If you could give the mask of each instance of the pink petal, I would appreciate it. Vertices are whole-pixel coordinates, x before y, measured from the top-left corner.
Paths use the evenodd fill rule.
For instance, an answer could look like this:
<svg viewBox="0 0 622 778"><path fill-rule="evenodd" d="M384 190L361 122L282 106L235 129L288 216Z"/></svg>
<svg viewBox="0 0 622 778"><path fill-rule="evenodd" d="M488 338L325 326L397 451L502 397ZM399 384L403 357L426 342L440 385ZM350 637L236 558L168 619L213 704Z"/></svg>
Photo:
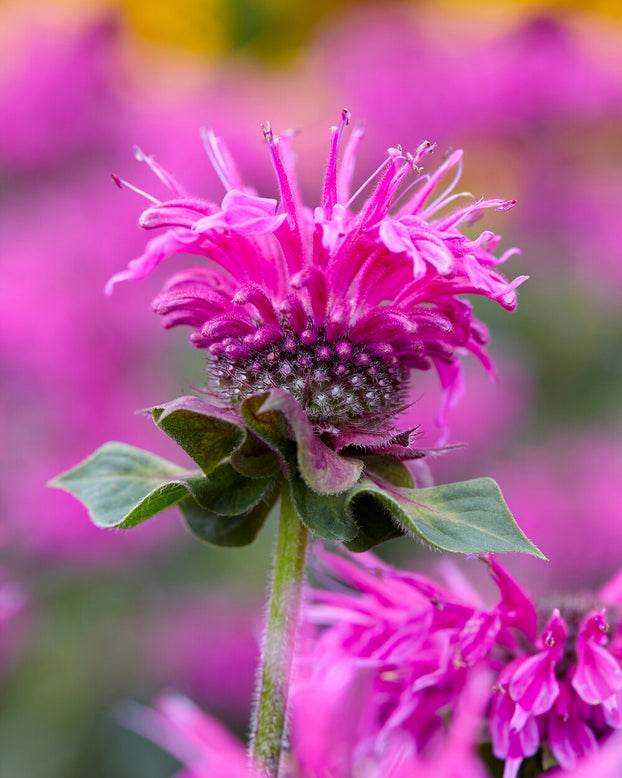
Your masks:
<svg viewBox="0 0 622 778"><path fill-rule="evenodd" d="M553 712L549 719L549 745L554 756L564 769L571 769L575 767L579 759L596 752L598 747L596 738L590 727L582 721L573 716L563 717Z"/></svg>
<svg viewBox="0 0 622 778"><path fill-rule="evenodd" d="M578 695L586 702L592 706L606 701L622 689L622 671L617 661L606 648L587 642L584 646L578 647L579 661L571 683Z"/></svg>
<svg viewBox="0 0 622 778"><path fill-rule="evenodd" d="M524 711L536 716L549 711L559 693L559 685L555 675L555 664L549 652L545 651L530 657L523 661L512 677L509 687L510 696Z"/></svg>

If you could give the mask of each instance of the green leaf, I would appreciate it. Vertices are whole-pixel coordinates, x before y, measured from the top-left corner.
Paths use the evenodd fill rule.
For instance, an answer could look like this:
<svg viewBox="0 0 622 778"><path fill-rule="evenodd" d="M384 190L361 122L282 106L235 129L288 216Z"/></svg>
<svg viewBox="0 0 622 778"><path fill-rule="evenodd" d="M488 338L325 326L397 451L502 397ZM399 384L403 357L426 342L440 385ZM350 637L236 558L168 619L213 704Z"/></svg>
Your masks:
<svg viewBox="0 0 622 778"><path fill-rule="evenodd" d="M467 554L509 552L525 552L545 560L544 555L528 540L516 523L505 503L499 488L493 479L483 478L469 481L422 489L408 489L396 487L382 488L367 480L353 488L349 494L349 503L359 495L370 495L389 510L398 524L430 544L443 550Z"/></svg>
<svg viewBox="0 0 622 778"><path fill-rule="evenodd" d="M259 411L268 395L264 393L247 397L240 406L240 413L244 422L261 441L276 455L284 477L289 479L295 469L296 443L287 437L286 426L276 411L263 412ZM240 464L238 459L235 464Z"/></svg>
<svg viewBox="0 0 622 778"><path fill-rule="evenodd" d="M326 540L344 541L354 539L358 528L346 509L346 494L335 495L329 494L319 494L310 489L297 471L290 480L290 485L292 497L296 510L302 521L314 535Z"/></svg>
<svg viewBox="0 0 622 778"><path fill-rule="evenodd" d="M401 487L414 488L415 484L411 474L408 469L401 461L389 456L371 455L365 455L360 457L363 460L366 472L370 472L393 485Z"/></svg>
<svg viewBox="0 0 622 778"><path fill-rule="evenodd" d="M360 491L356 494L348 494L347 509L358 527L358 533L353 539L345 543L346 547L353 552L361 552L366 551L392 538L403 536L406 532L395 520L391 511L376 494L366 491Z"/></svg>
<svg viewBox="0 0 622 778"><path fill-rule="evenodd" d="M231 454L230 461L233 467L240 473L250 478L264 478L270 476L276 476L280 471L279 461L273 452L261 441L248 430L247 436L241 446Z"/></svg>
<svg viewBox="0 0 622 778"><path fill-rule="evenodd" d="M266 498L260 502L248 512L235 516L223 516L202 508L191 498L184 499L179 504L187 526L193 535L200 540L209 544L224 547L239 547L251 544L261 529L276 500L277 490L270 490Z"/></svg>
<svg viewBox="0 0 622 778"><path fill-rule="evenodd" d="M274 480L273 478L248 478L242 475L228 463L224 463L213 470L210 476L190 483L190 489L193 497L200 507L221 515L230 516L236 516L248 511L263 499Z"/></svg>
<svg viewBox="0 0 622 778"><path fill-rule="evenodd" d="M246 434L245 430L230 410L209 404L193 396L185 396L151 409L155 421L162 430L185 450L207 476L244 441Z"/></svg>
<svg viewBox="0 0 622 778"><path fill-rule="evenodd" d="M85 505L93 521L97 526L105 528L116 527L129 528L158 513L183 499L198 486L199 477L153 454L122 443L111 442L102 446L88 458L74 468L50 481L49 485L68 491Z"/></svg>
<svg viewBox="0 0 622 778"><path fill-rule="evenodd" d="M346 491L358 481L362 473L363 463L358 459L340 455L324 444L316 434L303 409L291 394L281 389L272 389L260 409L261 414L277 411L285 417L295 437L297 445L297 457L299 469L303 477L312 490L324 494L337 494Z"/></svg>

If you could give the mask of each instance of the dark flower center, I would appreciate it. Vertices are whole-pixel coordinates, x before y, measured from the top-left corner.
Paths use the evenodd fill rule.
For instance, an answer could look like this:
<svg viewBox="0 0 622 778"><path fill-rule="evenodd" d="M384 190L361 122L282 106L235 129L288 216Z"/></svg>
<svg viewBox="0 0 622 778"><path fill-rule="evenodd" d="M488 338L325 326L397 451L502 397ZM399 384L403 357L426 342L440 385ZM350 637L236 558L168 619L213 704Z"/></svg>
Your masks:
<svg viewBox="0 0 622 778"><path fill-rule="evenodd" d="M307 329L300 334L287 330L281 339L252 350L247 357L230 356L225 348L221 353L208 358L208 388L225 402L238 405L247 397L276 387L286 390L300 403L311 423L324 430L332 428L374 430L382 431L391 427L389 421L404 409L407 375L407 371L395 357L387 358L376 356L363 344L352 344L345 336L333 342L328 342L324 331Z"/></svg>

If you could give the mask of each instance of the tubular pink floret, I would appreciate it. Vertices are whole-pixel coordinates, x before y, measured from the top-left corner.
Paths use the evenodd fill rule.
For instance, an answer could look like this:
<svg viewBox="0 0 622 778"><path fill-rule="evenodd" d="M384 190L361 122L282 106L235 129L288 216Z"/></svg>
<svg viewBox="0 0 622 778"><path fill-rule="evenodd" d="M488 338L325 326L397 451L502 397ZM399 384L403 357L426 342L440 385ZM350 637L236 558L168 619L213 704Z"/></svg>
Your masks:
<svg viewBox="0 0 622 778"><path fill-rule="evenodd" d="M134 155L138 161L144 161L164 185L174 193L178 197L182 198L187 197L186 191L169 172L157 163L152 156L145 154L138 146L134 146Z"/></svg>
<svg viewBox="0 0 622 778"><path fill-rule="evenodd" d="M286 316L289 323L295 332L299 334L303 331L307 323L307 315L302 302L297 294L292 293L281 303L280 312Z"/></svg>
<svg viewBox="0 0 622 778"><path fill-rule="evenodd" d="M193 285L189 283L183 286L179 285L174 289L155 298L152 304L153 309L161 315L165 315L170 311L185 305L204 310L208 314L220 312L231 305L231 299L220 291Z"/></svg>
<svg viewBox="0 0 622 778"><path fill-rule="evenodd" d="M240 305L250 304L255 307L264 323L272 325L276 324L278 320L277 314L272 303L262 288L255 284L249 284L244 286L237 292L233 298L233 303Z"/></svg>
<svg viewBox="0 0 622 778"><path fill-rule="evenodd" d="M331 150L326 170L323 195L321 201L321 206L324 211L327 218L331 220L333 212L333 208L339 201L337 189L337 159L344 129L349 124L350 118L350 114L345 108L342 112L341 121L337 127L331 127L331 133L332 137Z"/></svg>
<svg viewBox="0 0 622 778"><path fill-rule="evenodd" d="M273 325L267 325L255 331L254 335L252 337L253 346L258 349L264 348L267 344L278 341L282 338L283 333L280 327Z"/></svg>
<svg viewBox="0 0 622 778"><path fill-rule="evenodd" d="M200 332L200 336L206 342L210 342L228 336L240 337L254 333L255 329L252 323L242 318L231 315L224 315L212 319L203 326Z"/></svg>
<svg viewBox="0 0 622 778"><path fill-rule="evenodd" d="M337 202L343 204L347 202L350 197L350 193L356 160L357 151L365 131L363 125L358 125L353 129L345 148L340 168L337 173Z"/></svg>
<svg viewBox="0 0 622 778"><path fill-rule="evenodd" d="M352 317L344 304L336 301L333 305L325 325L325 331L327 342L333 342L339 338L346 336L351 325Z"/></svg>
<svg viewBox="0 0 622 778"><path fill-rule="evenodd" d="M282 225L286 238L283 248L287 258L287 263L290 275L301 269L304 262L306 252L303 240L303 224L300 212L301 206L297 192L294 178L291 170L292 164L288 154L288 149L283 149L284 140L280 138L275 138L269 124L264 130L264 136L270 151L281 195L281 209L288 217L288 222Z"/></svg>
<svg viewBox="0 0 622 778"><path fill-rule="evenodd" d="M386 309L381 309L367 314L356 323L351 330L349 340L354 343L373 342L379 340L389 340L393 337L413 332L413 328L408 317L400 311L394 311Z"/></svg>
<svg viewBox="0 0 622 778"><path fill-rule="evenodd" d="M243 184L228 149L221 139L216 136L211 128L203 128L201 131L201 137L208 157L216 173L227 191L231 189L243 189Z"/></svg>
<svg viewBox="0 0 622 778"><path fill-rule="evenodd" d="M398 216L402 216L415 214L421 211L425 202L434 190L440 180L450 168L459 163L463 155L463 150L456 150L447 159L424 183L400 209ZM447 195L453 188L457 182L458 178L456 178L451 187L443 192L443 197Z"/></svg>
<svg viewBox="0 0 622 778"><path fill-rule="evenodd" d="M598 609L587 614L580 625L577 641L577 652L578 662L571 682L574 690L588 705L597 705L601 703L617 705L616 695L622 688L622 671L617 660L605 647L608 641L608 629L606 609Z"/></svg>
<svg viewBox="0 0 622 778"><path fill-rule="evenodd" d="M327 294L327 287L326 280L323 273L318 269L309 267L294 276L291 280L291 284L294 289L307 288L312 314L312 319L315 327L321 327L324 323L326 310Z"/></svg>
<svg viewBox="0 0 622 778"><path fill-rule="evenodd" d="M146 229L152 229L160 227L179 227L192 228L198 219L214 214L219 210L217 205L200 200L191 198L184 198L157 204L145 210L139 218L139 225Z"/></svg>
<svg viewBox="0 0 622 778"><path fill-rule="evenodd" d="M359 218L363 227L373 226L386 216L391 206L394 197L400 185L413 167L412 158L405 158L400 149L389 148L388 152L389 158L389 166L381 178L375 191L362 208Z"/></svg>

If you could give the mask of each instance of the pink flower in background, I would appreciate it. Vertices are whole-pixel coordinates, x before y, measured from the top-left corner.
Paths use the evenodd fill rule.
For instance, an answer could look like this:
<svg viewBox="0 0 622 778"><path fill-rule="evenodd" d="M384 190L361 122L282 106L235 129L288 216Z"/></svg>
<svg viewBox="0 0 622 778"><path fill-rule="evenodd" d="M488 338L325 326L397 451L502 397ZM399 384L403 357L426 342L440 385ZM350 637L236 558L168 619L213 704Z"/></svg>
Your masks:
<svg viewBox="0 0 622 778"><path fill-rule="evenodd" d="M207 705L214 713L235 721L246 722L253 694L261 628L261 609L252 607L250 602L241 603L222 592L211 597L185 596L183 606L162 607L164 615L151 627L145 629L150 634L149 645L152 649L149 661L152 674L162 686L173 686Z"/></svg>
<svg viewBox="0 0 622 778"><path fill-rule="evenodd" d="M0 104L3 114L12 118L0 125L0 160L5 169L23 176L25 172L36 173L58 166L60 160L74 159L95 147L107 154L117 139L113 126L113 116L118 120L119 98L113 94L114 82L120 75L117 41L117 26L112 18L86 27L47 23L27 9L23 14L3 14L5 62L11 66L10 77L0 80Z"/></svg>
<svg viewBox="0 0 622 778"><path fill-rule="evenodd" d="M408 404L409 370L436 367L445 393L438 421L444 427L446 411L461 393L460 351L470 350L490 369L484 347L488 337L483 325L472 316L470 306L460 295L471 293L488 297L510 311L516 306L516 288L525 277L509 282L494 269L517 250L511 249L497 259L492 253L501 239L488 230L469 240L457 228L472 221L486 209L507 210L514 201L483 199L448 209L463 193L452 194L461 172L462 152L453 152L434 173L423 175L417 165L433 148L424 142L412 156L392 147L368 183L375 180L375 188L356 215L349 207L366 187L350 195L352 173L362 131L355 128L344 151L341 167L336 164L349 115L345 111L339 126L332 129L332 143L320 206L312 212L299 201L289 137L275 138L269 129L265 134L279 183L281 202L259 197L245 188L224 144L209 131L204 138L208 155L227 191L221 205L190 197L176 181L150 158L142 156L175 196L166 202L146 195L154 203L140 217L143 228L168 227L167 231L150 241L144 254L110 280L109 290L117 281L146 278L163 259L176 252L192 253L208 261L174 275L153 305L167 328L181 324L192 326L191 342L208 353L208 390L222 403L237 405L246 397L276 387L287 390L303 408L317 432L330 435L336 448L362 440L365 433L388 436L394 429L394 419ZM405 190L402 186L414 171L415 179ZM440 183L445 174L453 178L447 186Z"/></svg>
<svg viewBox="0 0 622 778"><path fill-rule="evenodd" d="M83 513L67 495L44 488L51 476L109 437L128 437L165 454L172 451L147 421L134 415L136 410L176 389L169 371L161 371L163 349L146 316L141 319L129 289L110 301L101 293L105 282L118 262L118 255L140 249L133 223L109 182L109 172L132 145L125 135L144 134L145 125L157 126L155 145L160 148L177 144L184 115L180 108L168 122L164 111L152 106L150 118L136 109L116 91L120 74L106 63L120 61L114 25L106 21L71 32L38 22L12 31L5 45L19 49L11 79L0 85L0 112L12 118L0 127L0 155L5 183L0 220L0 241L2 245L0 299L4 316L0 336L0 362L3 378L0 390L0 423L3 430L1 499L3 516L1 541L14 551L86 562L122 562L129 551L160 547L164 536L170 539L175 526L165 521L145 532L126 534L102 533L85 521ZM106 237L103 241L94 226L105 229ZM198 118L191 109L193 129Z"/></svg>
<svg viewBox="0 0 622 778"><path fill-rule="evenodd" d="M303 644L294 702L292 742L301 764L312 774L327 763L338 778L356 773L356 764L380 764L385 750L393 743L424 757L443 733L446 713L457 706L475 670L493 673L497 680L489 685L489 736L494 756L505 761L504 778L515 778L523 759L536 756L544 743L562 768L572 769L598 749L599 740L622 726L622 636L618 616L622 593L620 576L598 592L562 596L536 604L493 557L487 560L492 578L499 590L501 600L492 607L485 606L469 584L454 568L445 570L450 588L444 588L425 577L392 569L370 554L343 558L320 551L320 577L333 576L336 582L326 591L313 591L306 618L323 628ZM349 725L342 738L330 738L344 716Z"/></svg>
<svg viewBox="0 0 622 778"><path fill-rule="evenodd" d="M618 621L622 596L622 572L598 592L563 595L537 604L494 558L484 559L500 594L496 605L488 606L454 566L444 566L445 587L424 576L393 569L371 554L338 556L318 548L316 573L330 588L310 592L292 693L290 750L284 762L286 778L405 778L409 777L484 778L490 774L480 756L480 745L490 741L493 755L504 762L503 778L515 778L525 759L536 772L557 765L554 774L575 775L600 764L608 777L620 763L620 741L614 733L622 728L622 630ZM244 749L188 700L165 694L152 711L132 705L123 708L123 722L177 756L188 769L179 775L195 778L245 775Z"/></svg>
<svg viewBox="0 0 622 778"><path fill-rule="evenodd" d="M524 758L534 755L545 740L556 762L566 769L574 769L582 759L597 753L599 736L622 727L622 671L618 617L621 591L609 592L616 599L603 608L598 595L573 598L560 598L560 608L554 608L531 651L517 657L502 670L494 693L490 715L490 726L494 755L505 760L504 778L515 778ZM610 627L608 619L617 619Z"/></svg>
<svg viewBox="0 0 622 778"><path fill-rule="evenodd" d="M19 201L4 203L0 225L3 249L3 280L0 298L6 317L0 338L3 375L0 418L4 432L2 455L3 542L16 550L88 562L121 560L126 551L160 547L164 536L170 538L175 526L163 521L150 532L121 536L96 530L68 496L45 488L45 483L63 464L68 465L110 436L122 439L128 435L167 454L168 450L150 424L134 414L150 395L156 401L170 381L157 365L163 350L151 341L143 322L128 315L128 297L109 302L100 292L120 245L132 245L133 228L117 215L115 208L101 187L100 176L84 176L62 188L51 199L47 191L31 191L27 212ZM110 224L110 241L96 240L88 220L93 212ZM29 220L36 217L38 230L28 229ZM91 273L85 273L85 263L92 263Z"/></svg>
<svg viewBox="0 0 622 778"><path fill-rule="evenodd" d="M552 772L555 776L563 774L569 778L583 778L586 776L596 776L599 778L619 778L622 770L622 735L619 734L612 737L593 755L581 761L575 769L567 771L561 770Z"/></svg>
<svg viewBox="0 0 622 778"><path fill-rule="evenodd" d="M248 755L244 746L221 725L201 711L191 700L180 695L168 694L156 701L154 711L129 702L119 707L119 719L129 728L148 738L176 757L184 766L182 770L175 774L175 778L252 778Z"/></svg>
<svg viewBox="0 0 622 778"><path fill-rule="evenodd" d="M622 543L622 507L619 496L622 479L622 462L619 439L608 433L589 431L558 434L535 445L518 447L512 457L501 462L492 461L484 468L500 485L510 508L522 528L546 553L549 559L546 565L534 565L528 559L513 557L507 565L516 573L530 580L532 588L540 592L553 592L580 587L596 588L619 568ZM466 475L474 475L471 469Z"/></svg>
<svg viewBox="0 0 622 778"><path fill-rule="evenodd" d="M307 621L324 627L317 635L310 634L301 647L296 685L293 696L293 748L305 772L320 776L323 765L334 778L348 778L369 763L377 772L387 754L398 748L407 765L410 758L433 761L433 755L441 752L447 710L460 709L471 682L472 667L489 654L503 626L502 617L507 610L516 623L525 623L530 630L535 619L528 602L508 586L509 600L490 613L484 611L475 592L462 580L454 581L455 591L449 591L424 576L394 570L370 554L343 558L318 550L321 580L332 575L336 582L326 591L314 590L306 614ZM335 730L342 733L339 738L332 737Z"/></svg>
<svg viewBox="0 0 622 778"><path fill-rule="evenodd" d="M342 716L339 727L328 732L313 728L318 722L311 709L298 711L308 729L308 735L317 749L314 767L301 763L296 749L285 755L280 774L285 778L361 778L430 778L486 778L487 773L476 752L478 729L487 698L487 677L475 673L468 683L443 738L438 740L434 752L429 759L423 759L405 744L398 741L387 746L378 762L361 763L355 772L336 771L331 761L322 761L322 757L344 737L350 743L348 718ZM215 721L187 698L172 694L160 696L152 710L133 704L124 704L119 711L119 717L125 725L156 743L180 760L185 767L174 778L253 778L246 749Z"/></svg>
<svg viewBox="0 0 622 778"><path fill-rule="evenodd" d="M397 5L389 8L371 5L354 9L350 14L326 30L312 49L313 65L329 82L336 95L346 96L357 116L383 115L382 134L388 126L395 135L412 141L413 130L451 142L459 135L477 134L501 143L530 131L532 140L538 142L547 122L580 123L621 116L622 106L622 72L615 56L616 38L612 37L609 46L604 24L574 25L560 14L540 15L509 25L480 24L476 13L455 16L450 24L442 11L407 9ZM377 129L369 128L373 138Z"/></svg>

